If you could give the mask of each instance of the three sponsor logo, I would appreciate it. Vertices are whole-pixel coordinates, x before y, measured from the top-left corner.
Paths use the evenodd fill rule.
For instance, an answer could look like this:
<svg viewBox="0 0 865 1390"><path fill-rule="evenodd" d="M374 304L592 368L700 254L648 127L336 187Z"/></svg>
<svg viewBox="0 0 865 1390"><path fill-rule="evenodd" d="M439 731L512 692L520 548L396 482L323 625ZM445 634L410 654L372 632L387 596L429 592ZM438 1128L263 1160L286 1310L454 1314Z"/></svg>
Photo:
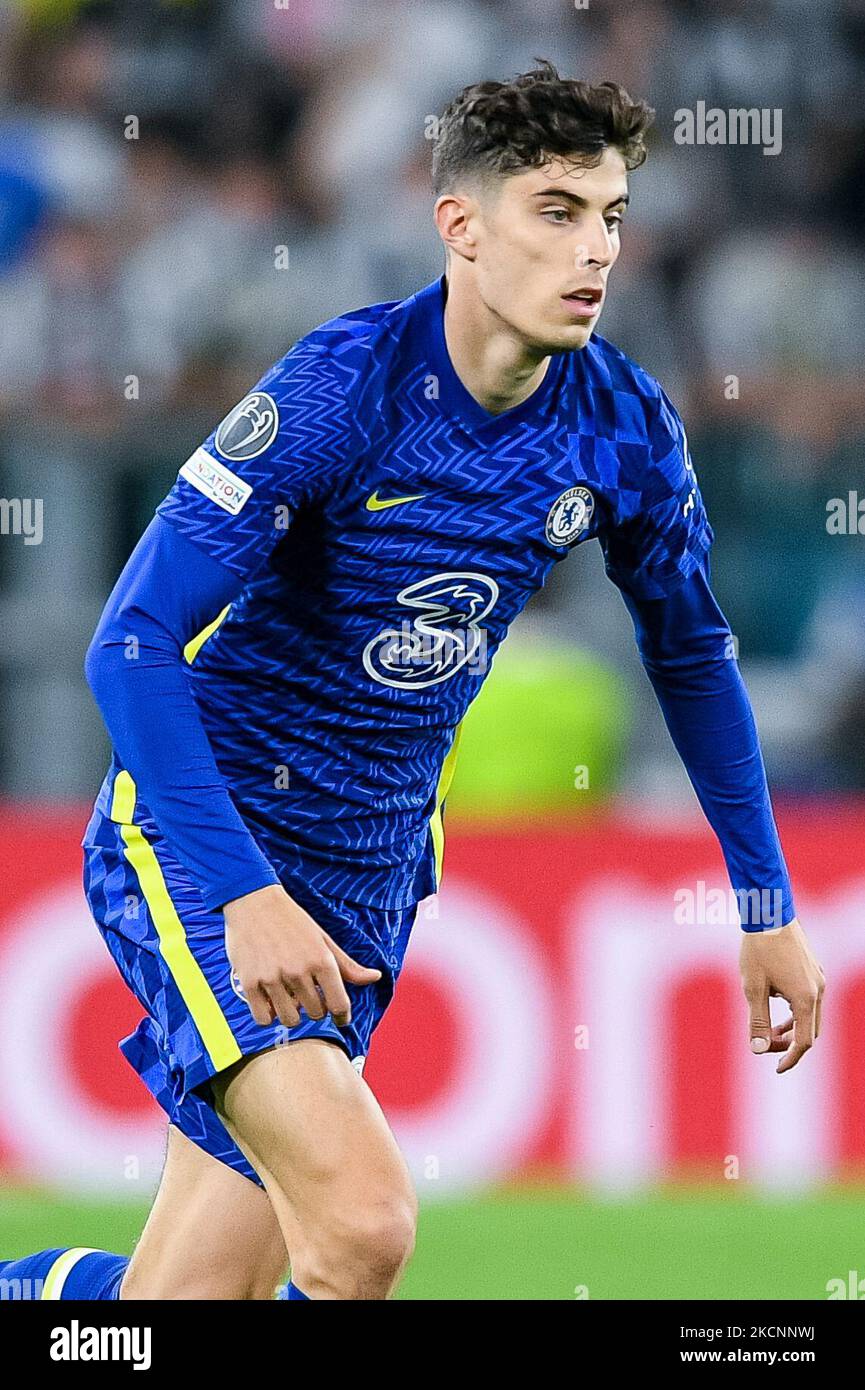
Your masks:
<svg viewBox="0 0 865 1390"><path fill-rule="evenodd" d="M397 600L415 612L400 630L384 629L367 646L362 657L365 669L377 682L397 688L420 688L444 681L475 659L486 638L480 621L488 615L498 598L498 584L488 575L464 572L438 574L405 588ZM212 441L215 454L201 446L180 469L180 476L228 514L238 516L252 494L253 487L230 468L229 463L242 464L262 455L275 442L279 428L278 404L267 392L255 391L247 395L221 422ZM551 506L544 525L547 542L557 548L571 545L588 531L595 509L594 495L585 485L578 485L564 491ZM424 499L424 493L381 498L377 489L365 500L365 510L375 513Z"/></svg>
<svg viewBox="0 0 865 1390"><path fill-rule="evenodd" d="M382 629L367 645L363 654L363 664L368 674L380 684L403 689L428 687L448 679L470 664L480 673L486 672L486 630L481 625L496 604L500 591L496 580L483 573L461 571L440 573L406 586L397 596L397 602L410 613L399 626Z"/></svg>

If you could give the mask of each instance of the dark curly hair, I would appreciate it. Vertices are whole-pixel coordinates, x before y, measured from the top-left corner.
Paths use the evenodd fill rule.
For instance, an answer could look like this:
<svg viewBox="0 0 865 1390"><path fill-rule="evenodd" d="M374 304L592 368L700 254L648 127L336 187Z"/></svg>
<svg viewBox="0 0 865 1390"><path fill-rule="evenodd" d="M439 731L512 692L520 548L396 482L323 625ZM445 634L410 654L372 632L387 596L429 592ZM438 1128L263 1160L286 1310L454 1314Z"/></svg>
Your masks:
<svg viewBox="0 0 865 1390"><path fill-rule="evenodd" d="M654 118L654 111L643 101L633 101L621 86L609 81L598 84L561 77L551 62L538 59L536 68L507 82L485 81L466 88L448 106L441 117L433 154L433 185L436 196L453 191L466 176L502 176L543 165L555 156L572 158L580 166L593 167L599 163L606 148L613 147L622 154L628 171L639 167L646 158L645 136Z"/></svg>

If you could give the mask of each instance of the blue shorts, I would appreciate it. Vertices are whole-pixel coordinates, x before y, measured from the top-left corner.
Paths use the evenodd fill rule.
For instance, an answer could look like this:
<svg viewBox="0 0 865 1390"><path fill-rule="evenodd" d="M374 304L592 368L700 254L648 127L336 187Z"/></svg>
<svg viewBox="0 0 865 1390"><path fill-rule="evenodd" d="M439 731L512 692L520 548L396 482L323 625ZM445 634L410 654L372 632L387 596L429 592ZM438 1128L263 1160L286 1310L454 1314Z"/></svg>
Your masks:
<svg viewBox="0 0 865 1390"><path fill-rule="evenodd" d="M210 1079L240 1060L278 1045L310 1037L329 1039L342 1047L358 1070L362 1069L373 1033L394 993L418 904L396 909L380 909L325 897L296 880L283 881L287 891L343 949L361 964L382 970L382 978L372 986L345 985L352 1006L349 1026L338 1028L330 1015L316 1022L302 1010L299 1026L289 1029L279 1023L259 1026L239 991L226 954L223 913L207 909L195 884L162 842L146 841L140 831L100 819L97 843L84 843L84 886L90 909L121 975L147 1013L135 1031L118 1045L174 1125L198 1146L260 1186L260 1179L230 1136L214 1108ZM123 838L131 829L137 840L132 847Z"/></svg>

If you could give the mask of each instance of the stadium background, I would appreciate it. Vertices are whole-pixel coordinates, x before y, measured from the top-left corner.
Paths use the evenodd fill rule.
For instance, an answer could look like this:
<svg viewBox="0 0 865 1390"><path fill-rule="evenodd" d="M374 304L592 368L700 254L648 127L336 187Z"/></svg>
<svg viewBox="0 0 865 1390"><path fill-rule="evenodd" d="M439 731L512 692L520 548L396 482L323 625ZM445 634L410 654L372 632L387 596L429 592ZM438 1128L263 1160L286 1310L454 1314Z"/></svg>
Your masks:
<svg viewBox="0 0 865 1390"><path fill-rule="evenodd" d="M624 248L600 329L656 375L682 410L716 539L712 574L754 703L800 912L830 979L825 1032L816 1050L787 1078L747 1051L732 918L680 921L676 894L727 889L720 852L703 822L639 666L627 613L593 553L560 567L516 627L470 717L448 811L447 876L441 897L423 906L402 990L373 1050L368 1073L409 1155L424 1203L418 1252L402 1292L409 1298L825 1297L827 1280L864 1277L865 1074L861 1044L865 1022L865 536L829 533L826 504L860 489L865 441L863 221L865 6L860 0L648 0L636 5L558 0L121 0L0 2L0 497L44 500L41 544L3 527L0 559L0 1256L65 1242L129 1249L160 1168L160 1119L113 1045L137 1018L85 913L76 844L108 750L81 673L82 656L109 586L177 468L247 386L301 334L345 307L407 295L441 270L426 188L433 114L466 81L519 71L541 54L575 75L619 80L658 110L648 165L634 176ZM675 111L697 104L781 109L783 150L674 143Z"/></svg>

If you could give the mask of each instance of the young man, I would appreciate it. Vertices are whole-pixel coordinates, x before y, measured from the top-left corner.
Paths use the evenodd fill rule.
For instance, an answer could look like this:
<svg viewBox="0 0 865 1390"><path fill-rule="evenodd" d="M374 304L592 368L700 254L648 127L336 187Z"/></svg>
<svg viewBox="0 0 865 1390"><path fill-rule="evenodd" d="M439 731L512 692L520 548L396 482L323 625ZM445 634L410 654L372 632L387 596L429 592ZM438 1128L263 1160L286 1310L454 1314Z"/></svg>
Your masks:
<svg viewBox="0 0 865 1390"><path fill-rule="evenodd" d="M6 1272L47 1279L48 1297L115 1297L134 1298L268 1298L291 1258L290 1298L386 1299L414 1246L415 1198L404 1160L360 1069L402 967L417 904L438 887L443 813L461 721L514 617L568 551L596 537L635 624L639 650L672 734L744 902L742 965L754 1050L786 1052L779 1071L793 1066L818 1033L822 974L797 923L750 707L708 579L712 538L680 419L657 382L595 333L628 204L627 173L641 164L651 112L615 85L567 81L546 65L507 83L482 83L463 92L445 112L434 160L436 222L447 252L447 275L403 303L377 305L331 321L295 345L188 460L119 579L88 654L87 671L116 750L85 837L87 897L109 948L148 1016L121 1048L170 1116L168 1159L155 1205L131 1263L101 1252L45 1251ZM793 1018L770 1027L770 994L789 1000Z"/></svg>

